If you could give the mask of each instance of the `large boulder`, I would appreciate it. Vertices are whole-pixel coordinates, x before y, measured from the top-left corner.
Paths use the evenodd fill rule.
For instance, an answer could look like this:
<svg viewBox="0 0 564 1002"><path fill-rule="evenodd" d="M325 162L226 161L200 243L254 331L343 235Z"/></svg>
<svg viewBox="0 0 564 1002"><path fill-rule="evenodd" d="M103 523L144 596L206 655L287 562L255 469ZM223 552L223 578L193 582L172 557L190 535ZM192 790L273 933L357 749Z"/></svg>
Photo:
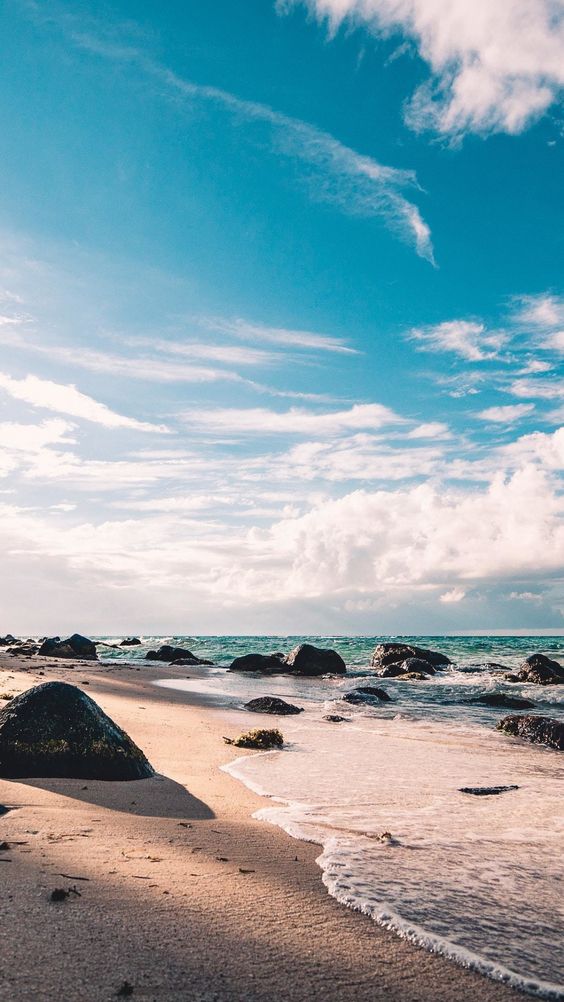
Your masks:
<svg viewBox="0 0 564 1002"><path fill-rule="evenodd" d="M254 698L245 704L245 708L251 712L268 713L278 715L292 715L302 713L303 709L287 702L277 697L267 696Z"/></svg>
<svg viewBox="0 0 564 1002"><path fill-rule="evenodd" d="M79 634L74 634L66 640L61 641L58 637L45 639L39 648L38 655L60 658L88 660L97 660L97 655L96 644L89 639Z"/></svg>
<svg viewBox="0 0 564 1002"><path fill-rule="evenodd" d="M541 685L556 684L560 684L564 683L564 666L542 654L538 653L530 656L525 660L516 674L510 674L506 676L507 680L513 682L528 682Z"/></svg>
<svg viewBox="0 0 564 1002"><path fill-rule="evenodd" d="M265 655L257 653L252 653L235 658L229 667L229 671L250 672L256 672L264 674L280 674L285 671L284 660L284 655L279 653Z"/></svg>
<svg viewBox="0 0 564 1002"><path fill-rule="evenodd" d="M55 681L38 685L15 697L0 712L0 775L9 778L34 777L56 777L105 780L135 780L152 776L154 771L143 753L120 727L116 725L88 695L76 687L62 682Z"/></svg>
<svg viewBox="0 0 564 1002"><path fill-rule="evenodd" d="M409 659L416 659L426 664L425 669L420 666L405 669L408 670L424 670L430 673L430 668L443 668L452 663L447 656L437 652L407 644L395 642L387 642L378 645L374 650L371 661L371 666L379 670L380 675L383 670L395 665L400 665ZM395 674L404 674L402 670Z"/></svg>
<svg viewBox="0 0 564 1002"><path fill-rule="evenodd" d="M537 715L513 715L504 718L497 724L497 728L507 733L527 740L534 743L540 743L559 750L564 750L564 721Z"/></svg>
<svg viewBox="0 0 564 1002"><path fill-rule="evenodd" d="M401 677L415 673L423 673L427 676L435 674L435 669L430 663L418 657L411 657L399 662L394 662L387 665L382 668L375 673L379 678L388 678Z"/></svg>
<svg viewBox="0 0 564 1002"><path fill-rule="evenodd" d="M352 704L360 704L386 702L391 701L391 698L387 692L381 688L370 686L360 686L348 692L342 697L345 702Z"/></svg>
<svg viewBox="0 0 564 1002"><path fill-rule="evenodd" d="M0 637L0 647L4 647L9 646L17 642L15 637L8 633L5 637Z"/></svg>
<svg viewBox="0 0 564 1002"><path fill-rule="evenodd" d="M122 647L127 647L138 646L142 644L142 642L139 638L135 637L129 638L124 638L121 642L119 646Z"/></svg>
<svg viewBox="0 0 564 1002"><path fill-rule="evenodd" d="M186 665L211 665L213 662L198 657L189 650L169 645L162 645L158 651L151 650L144 657L149 660L166 662L170 664L181 662Z"/></svg>
<svg viewBox="0 0 564 1002"><path fill-rule="evenodd" d="M342 657L335 651L331 649L322 649L310 644L299 644L285 657L285 663L292 673L308 676L318 676L328 674L345 674L347 669Z"/></svg>

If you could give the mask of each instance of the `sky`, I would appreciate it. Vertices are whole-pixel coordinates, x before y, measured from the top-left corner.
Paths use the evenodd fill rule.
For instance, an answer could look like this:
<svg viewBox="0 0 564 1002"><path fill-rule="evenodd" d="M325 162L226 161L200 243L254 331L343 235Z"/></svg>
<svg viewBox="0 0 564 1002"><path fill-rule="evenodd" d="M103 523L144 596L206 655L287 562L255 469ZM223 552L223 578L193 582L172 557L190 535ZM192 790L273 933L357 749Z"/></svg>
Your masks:
<svg viewBox="0 0 564 1002"><path fill-rule="evenodd" d="M564 630L564 0L244 0L112 0L108 3L6 0L0 11L0 459L1 633L357 634Z"/></svg>

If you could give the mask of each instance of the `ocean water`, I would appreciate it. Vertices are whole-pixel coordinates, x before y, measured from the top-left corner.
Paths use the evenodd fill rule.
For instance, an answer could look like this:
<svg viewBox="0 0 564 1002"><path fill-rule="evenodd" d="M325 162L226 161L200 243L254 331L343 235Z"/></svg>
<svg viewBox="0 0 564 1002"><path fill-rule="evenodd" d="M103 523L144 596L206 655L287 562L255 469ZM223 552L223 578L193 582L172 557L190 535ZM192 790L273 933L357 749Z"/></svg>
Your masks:
<svg viewBox="0 0 564 1002"><path fill-rule="evenodd" d="M270 801L256 816L322 848L318 861L327 890L345 905L359 909L399 935L540 997L564 1000L564 821L561 753L498 733L495 724L510 711L472 705L468 700L481 693L503 691L535 700L534 712L564 719L564 687L509 684L502 675L536 650L564 662L564 637L482 637L410 638L414 643L447 653L454 665L425 682L377 681L393 701L376 707L354 706L342 701L342 695L372 675L368 661L375 645L388 637L201 637L143 638L143 647L108 651L108 659L142 660L149 647L172 641L216 662L200 677L159 683L205 693L223 708L232 735L250 726L280 726L285 738L285 750L240 756L225 770ZM226 672L224 666L241 652L286 650L303 640L338 649L350 670L345 678L319 679L249 676ZM305 708L299 716L276 719L247 713L242 706L251 697L266 694L278 695ZM475 796L461 791L463 787L516 786L497 796ZM343 714L348 722L336 725L322 720L327 712Z"/></svg>

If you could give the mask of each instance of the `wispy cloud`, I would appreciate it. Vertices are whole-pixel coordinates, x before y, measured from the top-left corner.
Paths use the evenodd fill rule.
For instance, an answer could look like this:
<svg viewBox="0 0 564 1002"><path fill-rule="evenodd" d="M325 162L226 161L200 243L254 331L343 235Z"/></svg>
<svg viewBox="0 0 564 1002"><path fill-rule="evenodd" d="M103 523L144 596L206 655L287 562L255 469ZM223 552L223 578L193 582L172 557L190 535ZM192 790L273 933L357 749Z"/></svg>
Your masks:
<svg viewBox="0 0 564 1002"><path fill-rule="evenodd" d="M300 434L327 434L353 429L379 428L385 425L402 422L401 418L388 408L379 404L358 404L347 410L319 413L302 409L294 408L284 412L278 412L262 408L237 409L233 408L185 411L182 417L190 426L199 427L218 432L229 432L234 435L247 434L255 435Z"/></svg>
<svg viewBox="0 0 564 1002"><path fill-rule="evenodd" d="M4 373L0 373L0 388L14 399L25 402L33 407L47 410L81 419L109 428L124 428L141 431L162 433L169 431L165 426L152 424L121 415L113 411L105 405L82 393L73 385L59 384L30 374L22 379L14 379Z"/></svg>
<svg viewBox="0 0 564 1002"><path fill-rule="evenodd" d="M454 320L411 330L408 337L417 343L420 350L435 352L451 352L469 361L477 362L496 358L503 347L507 344L509 337L505 331L489 331L482 322L465 320Z"/></svg>
<svg viewBox="0 0 564 1002"><path fill-rule="evenodd" d="M359 153L316 126L284 114L262 103L240 98L218 87L205 85L183 78L151 57L145 49L122 39L119 24L113 32L108 24L103 25L86 15L78 17L60 8L50 8L48 14L37 2L28 2L27 6L38 21L56 22L75 46L107 60L127 64L158 85L159 93L190 102L202 102L219 107L236 118L265 124L269 129L271 142L279 153L308 166L307 181L310 196L314 199L332 204L347 214L381 218L403 240L413 246L419 256L434 263L430 230L417 205L404 195L405 190L420 190L414 171L382 165L371 156Z"/></svg>
<svg viewBox="0 0 564 1002"><path fill-rule="evenodd" d="M443 134L458 136L467 132L486 134L493 132L519 133L540 116L557 100L564 85L564 10L561 0L479 0L473 4L464 0L309 0L294 0L305 4L321 18L328 19L333 33L347 17L352 23L363 24L377 36L400 32L415 42L421 57L430 67L431 77L416 90L407 108L406 120L415 130L432 129ZM292 0L286 0L278 5L282 10L293 5Z"/></svg>
<svg viewBox="0 0 564 1002"><path fill-rule="evenodd" d="M228 319L217 317L204 317L197 320L202 326L214 331L246 341L255 341L306 350L318 350L346 354L358 354L356 350L341 339L305 330L298 330L282 328L255 323L240 318Z"/></svg>

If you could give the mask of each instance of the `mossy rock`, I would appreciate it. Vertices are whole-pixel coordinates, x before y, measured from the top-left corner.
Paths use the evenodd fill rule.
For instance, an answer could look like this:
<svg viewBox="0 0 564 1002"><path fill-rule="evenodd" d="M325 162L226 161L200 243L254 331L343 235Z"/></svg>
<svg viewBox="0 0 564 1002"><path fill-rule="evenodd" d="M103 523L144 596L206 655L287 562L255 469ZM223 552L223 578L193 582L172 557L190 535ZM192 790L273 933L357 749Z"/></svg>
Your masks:
<svg viewBox="0 0 564 1002"><path fill-rule="evenodd" d="M282 747L284 743L283 734L277 729L254 729L240 735L235 739L224 739L228 744L232 744L238 747L265 750Z"/></svg>
<svg viewBox="0 0 564 1002"><path fill-rule="evenodd" d="M0 712L0 776L8 778L49 777L112 780L135 780L154 776L154 771L143 753L120 727L85 693L76 687L62 682L48 682L34 687L15 697Z"/></svg>

